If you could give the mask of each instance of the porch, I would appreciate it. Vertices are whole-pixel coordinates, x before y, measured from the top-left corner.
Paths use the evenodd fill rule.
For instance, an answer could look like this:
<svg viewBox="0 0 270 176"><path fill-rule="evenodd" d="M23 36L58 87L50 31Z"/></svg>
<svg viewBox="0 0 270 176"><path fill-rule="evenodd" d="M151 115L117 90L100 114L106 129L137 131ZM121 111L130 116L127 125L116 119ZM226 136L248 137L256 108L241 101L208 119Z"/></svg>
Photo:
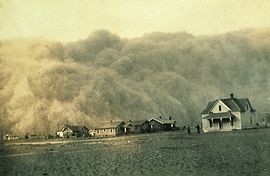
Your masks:
<svg viewBox="0 0 270 176"><path fill-rule="evenodd" d="M236 121L236 117L232 114L229 112L225 113L212 113L207 116L203 118L203 130L206 131L231 131L233 128L234 130L234 122Z"/></svg>

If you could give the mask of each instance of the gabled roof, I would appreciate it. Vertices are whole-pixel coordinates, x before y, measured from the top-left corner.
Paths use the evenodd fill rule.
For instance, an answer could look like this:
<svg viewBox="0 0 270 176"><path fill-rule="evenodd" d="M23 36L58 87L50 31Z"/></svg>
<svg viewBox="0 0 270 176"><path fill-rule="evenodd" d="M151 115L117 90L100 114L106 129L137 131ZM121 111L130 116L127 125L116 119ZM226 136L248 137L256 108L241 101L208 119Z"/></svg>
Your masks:
<svg viewBox="0 0 270 176"><path fill-rule="evenodd" d="M65 125L62 129L61 131L64 131L68 128L74 132L77 131L75 132L80 131L84 129L89 130L86 126L77 126L69 125Z"/></svg>
<svg viewBox="0 0 270 176"><path fill-rule="evenodd" d="M246 104L249 104L250 109L253 113L254 112L257 110L253 108L248 98L239 98L241 99L236 99L236 101L241 110L242 111L246 111L245 106L246 108Z"/></svg>
<svg viewBox="0 0 270 176"><path fill-rule="evenodd" d="M104 122L99 124L94 128L97 129L103 129L112 128L116 128L126 123L123 122L125 121L110 121L108 122Z"/></svg>
<svg viewBox="0 0 270 176"><path fill-rule="evenodd" d="M126 123L122 126L125 127L132 126L134 125L130 122Z"/></svg>
<svg viewBox="0 0 270 176"><path fill-rule="evenodd" d="M236 111L240 111L240 109L238 105L237 104L234 99L228 98L230 99L220 99L225 105L231 109L231 111L236 112Z"/></svg>
<svg viewBox="0 0 270 176"><path fill-rule="evenodd" d="M147 120L134 120L136 121L131 121L131 123L135 126L143 125L145 123L149 121Z"/></svg>
<svg viewBox="0 0 270 176"><path fill-rule="evenodd" d="M216 104L217 100L210 102L208 102L208 104L205 110L202 111L201 114L208 114L214 105Z"/></svg>
<svg viewBox="0 0 270 176"><path fill-rule="evenodd" d="M156 121L162 124L176 124L176 121L175 120L171 120L162 118L153 118L149 120L149 122L152 121Z"/></svg>
<svg viewBox="0 0 270 176"><path fill-rule="evenodd" d="M138 120L132 121L134 120L130 121L129 121L125 123L124 127L126 127L130 125L131 126L140 126L147 122L150 122L147 120Z"/></svg>
<svg viewBox="0 0 270 176"><path fill-rule="evenodd" d="M212 110L215 105L219 100L223 102L226 106L230 108L232 112L244 112L248 109L246 109L246 104L249 104L250 110L251 112L255 112L256 110L252 107L248 98L228 98L226 99L221 99L210 102L208 102L208 104L205 110L202 111L201 114L208 114Z"/></svg>

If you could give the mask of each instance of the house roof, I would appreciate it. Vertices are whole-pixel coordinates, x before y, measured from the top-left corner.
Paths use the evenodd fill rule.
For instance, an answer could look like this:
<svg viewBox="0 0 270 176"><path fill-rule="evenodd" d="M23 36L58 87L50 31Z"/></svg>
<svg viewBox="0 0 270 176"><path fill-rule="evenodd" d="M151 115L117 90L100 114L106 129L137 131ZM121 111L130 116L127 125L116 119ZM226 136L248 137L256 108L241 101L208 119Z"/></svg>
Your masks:
<svg viewBox="0 0 270 176"><path fill-rule="evenodd" d="M130 121L126 123L125 123L124 127L126 127L130 125L133 126L140 126L147 122L150 122L147 120L136 120L134 121Z"/></svg>
<svg viewBox="0 0 270 176"><path fill-rule="evenodd" d="M208 102L208 104L205 110L202 111L201 114L208 114L217 101L218 100L214 100L216 101Z"/></svg>
<svg viewBox="0 0 270 176"><path fill-rule="evenodd" d="M134 125L130 122L126 123L122 126L125 127L132 126Z"/></svg>
<svg viewBox="0 0 270 176"><path fill-rule="evenodd" d="M85 129L90 130L85 126L75 126L71 125L67 125L63 127L61 131L63 131L68 127L70 130L75 131L80 131L85 128Z"/></svg>
<svg viewBox="0 0 270 176"><path fill-rule="evenodd" d="M226 99L219 99L208 103L207 107L200 113L203 114L208 114L219 100L223 102L226 106L230 108L232 112L244 112L248 109L245 108L247 103L248 105L249 103L250 110L251 112L255 112L256 110L252 107L250 102L248 98L228 98Z"/></svg>
<svg viewBox="0 0 270 176"><path fill-rule="evenodd" d="M103 129L112 128L116 128L125 123L123 122L125 121L111 121L109 122L104 122L99 124L94 128L97 129Z"/></svg>
<svg viewBox="0 0 270 176"><path fill-rule="evenodd" d="M240 111L241 110L235 101L236 100L229 98L231 99L220 99L225 105L231 109L231 111L235 112L236 111Z"/></svg>
<svg viewBox="0 0 270 176"><path fill-rule="evenodd" d="M176 121L175 120L171 120L162 118L153 118L148 121L152 121L153 120L158 122L162 124L176 124Z"/></svg>
<svg viewBox="0 0 270 176"><path fill-rule="evenodd" d="M205 119L210 119L214 118L212 119L221 118L228 118L235 117L230 111L229 112L219 113L208 113L210 114L202 118Z"/></svg>
<svg viewBox="0 0 270 176"><path fill-rule="evenodd" d="M134 120L136 121L131 121L131 123L135 126L143 125L145 122L148 122L148 120Z"/></svg>

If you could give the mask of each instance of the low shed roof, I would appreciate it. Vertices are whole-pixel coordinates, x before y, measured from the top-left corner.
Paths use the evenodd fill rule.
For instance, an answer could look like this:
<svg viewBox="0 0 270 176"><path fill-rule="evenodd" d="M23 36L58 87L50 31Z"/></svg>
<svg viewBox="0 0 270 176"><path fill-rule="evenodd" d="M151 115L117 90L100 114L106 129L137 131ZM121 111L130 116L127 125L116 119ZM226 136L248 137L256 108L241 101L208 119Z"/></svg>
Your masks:
<svg viewBox="0 0 270 176"><path fill-rule="evenodd" d="M223 118L227 118L236 117L230 112L226 112L222 113L208 113L210 114L202 118L205 119L216 119Z"/></svg>

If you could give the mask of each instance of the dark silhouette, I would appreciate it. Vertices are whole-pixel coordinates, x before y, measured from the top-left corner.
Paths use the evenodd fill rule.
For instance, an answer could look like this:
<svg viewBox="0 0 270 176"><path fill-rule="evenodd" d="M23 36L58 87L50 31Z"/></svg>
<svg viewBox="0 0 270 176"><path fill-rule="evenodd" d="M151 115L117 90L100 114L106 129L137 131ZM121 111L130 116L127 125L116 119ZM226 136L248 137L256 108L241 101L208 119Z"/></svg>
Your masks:
<svg viewBox="0 0 270 176"><path fill-rule="evenodd" d="M191 134L190 126L188 124L187 126L187 133L190 134Z"/></svg>
<svg viewBox="0 0 270 176"><path fill-rule="evenodd" d="M195 128L197 129L197 133L200 133L200 125L197 125Z"/></svg>

